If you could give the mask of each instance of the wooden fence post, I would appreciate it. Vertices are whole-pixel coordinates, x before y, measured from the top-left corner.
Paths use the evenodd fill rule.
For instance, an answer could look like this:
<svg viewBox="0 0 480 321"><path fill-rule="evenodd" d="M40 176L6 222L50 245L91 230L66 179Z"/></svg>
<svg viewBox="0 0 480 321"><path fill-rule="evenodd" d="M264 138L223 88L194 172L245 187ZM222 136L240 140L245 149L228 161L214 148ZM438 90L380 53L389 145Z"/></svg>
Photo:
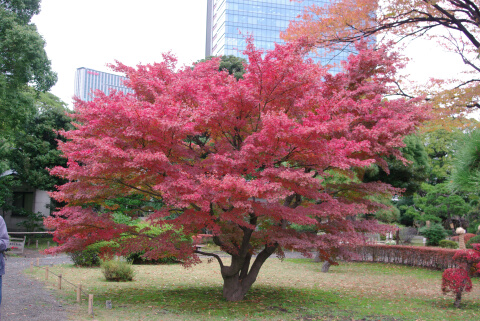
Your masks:
<svg viewBox="0 0 480 321"><path fill-rule="evenodd" d="M58 289L62 289L61 288L62 274L59 274L58 277Z"/></svg>
<svg viewBox="0 0 480 321"><path fill-rule="evenodd" d="M30 263L30 272L33 273L33 267L34 263L33 259Z"/></svg>
<svg viewBox="0 0 480 321"><path fill-rule="evenodd" d="M36 240L36 249L38 249L38 240Z"/></svg>
<svg viewBox="0 0 480 321"><path fill-rule="evenodd" d="M49 269L47 265L46 269L45 280L48 280L49 274Z"/></svg>
<svg viewBox="0 0 480 321"><path fill-rule="evenodd" d="M89 315L93 315L93 294L89 294L88 309L88 313Z"/></svg>
<svg viewBox="0 0 480 321"><path fill-rule="evenodd" d="M77 289L77 303L80 303L81 301L81 286L82 288L81 284L78 284Z"/></svg>
<svg viewBox="0 0 480 321"><path fill-rule="evenodd" d="M51 247L50 246L50 242L48 240L47 242L47 248Z"/></svg>

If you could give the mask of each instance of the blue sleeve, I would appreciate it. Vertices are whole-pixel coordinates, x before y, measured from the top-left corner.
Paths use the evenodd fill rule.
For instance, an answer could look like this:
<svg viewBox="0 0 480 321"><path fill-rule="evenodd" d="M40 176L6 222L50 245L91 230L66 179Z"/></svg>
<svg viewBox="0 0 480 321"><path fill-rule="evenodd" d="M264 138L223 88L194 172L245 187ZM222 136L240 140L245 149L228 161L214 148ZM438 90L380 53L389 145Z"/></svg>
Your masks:
<svg viewBox="0 0 480 321"><path fill-rule="evenodd" d="M7 249L9 245L9 238L6 226L4 219L0 216L0 251L3 251Z"/></svg>

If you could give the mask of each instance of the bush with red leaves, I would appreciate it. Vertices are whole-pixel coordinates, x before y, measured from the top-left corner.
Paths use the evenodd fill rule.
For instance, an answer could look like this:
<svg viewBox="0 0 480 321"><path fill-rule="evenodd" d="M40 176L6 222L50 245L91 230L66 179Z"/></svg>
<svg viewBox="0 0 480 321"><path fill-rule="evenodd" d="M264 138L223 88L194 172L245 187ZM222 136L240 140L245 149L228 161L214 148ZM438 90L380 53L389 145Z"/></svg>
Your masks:
<svg viewBox="0 0 480 321"><path fill-rule="evenodd" d="M448 269L443 272L442 278L442 291L445 295L450 292L455 295L455 300L454 305L458 308L460 307L462 292L470 292L472 289L472 283L467 271L463 269Z"/></svg>
<svg viewBox="0 0 480 321"><path fill-rule="evenodd" d="M457 250L453 258L459 268L450 268L445 270L442 276L442 290L444 294L451 293L455 296L454 306L458 308L460 307L461 300L463 292L470 292L472 288L472 283L470 277L475 271L480 272L480 244L473 244L473 250Z"/></svg>

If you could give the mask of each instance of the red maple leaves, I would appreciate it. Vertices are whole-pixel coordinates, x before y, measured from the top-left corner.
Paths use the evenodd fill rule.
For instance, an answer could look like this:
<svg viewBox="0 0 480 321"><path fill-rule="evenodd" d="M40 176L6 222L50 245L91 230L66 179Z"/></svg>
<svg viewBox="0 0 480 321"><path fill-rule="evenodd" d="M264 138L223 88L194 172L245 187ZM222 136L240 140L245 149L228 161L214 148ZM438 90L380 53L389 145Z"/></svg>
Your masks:
<svg viewBox="0 0 480 321"><path fill-rule="evenodd" d="M148 220L155 226L169 224L186 235L194 235L204 229L210 230L216 243L233 256L259 253L267 248L276 250L293 249L307 253L312 249L319 249L326 257L342 244L353 244L363 241L362 232L382 229L376 224L354 219L358 214L371 213L380 206L367 197L374 193L389 194L396 191L384 183L361 183L357 169L375 163L386 166L382 157L390 155L401 157L398 151L404 136L414 132L417 125L427 117L427 109L416 100L386 100L383 96L388 90L396 69L396 57L384 49L372 50L362 43L346 64L344 72L332 76L324 68L306 59L301 43L291 43L267 52L256 51L251 42L246 52L249 58L244 77L238 81L226 72L218 72L218 58L177 70L173 56L165 55L162 63L131 68L118 63L115 69L126 74L134 95L115 93L108 96L99 93L93 102L76 101L76 130L61 133L69 140L59 146L69 161L67 168L57 167L50 172L71 181L51 195L68 204L53 217L46 219L47 227L55 229L55 236L63 244L51 251L71 251L101 240L117 240L122 253L144 249L149 257L160 256L167 247L190 263L196 262L195 248L186 242L175 241L175 232L152 237L125 224L115 223L110 212L105 210L105 201L132 194L144 194L145 200L160 199L165 207L150 213ZM301 233L291 227L291 223L317 226L318 235ZM126 235L136 235L135 244L124 240Z"/></svg>

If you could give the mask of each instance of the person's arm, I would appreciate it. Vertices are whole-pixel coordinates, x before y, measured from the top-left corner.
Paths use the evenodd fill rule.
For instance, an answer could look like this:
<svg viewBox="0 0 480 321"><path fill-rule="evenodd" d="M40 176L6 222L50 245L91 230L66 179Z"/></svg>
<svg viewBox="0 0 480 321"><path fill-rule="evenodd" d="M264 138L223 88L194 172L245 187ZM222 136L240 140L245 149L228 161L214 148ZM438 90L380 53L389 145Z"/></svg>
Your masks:
<svg viewBox="0 0 480 321"><path fill-rule="evenodd" d="M0 219L0 251L4 251L8 248L9 244L9 238L5 222L3 218L1 216Z"/></svg>

